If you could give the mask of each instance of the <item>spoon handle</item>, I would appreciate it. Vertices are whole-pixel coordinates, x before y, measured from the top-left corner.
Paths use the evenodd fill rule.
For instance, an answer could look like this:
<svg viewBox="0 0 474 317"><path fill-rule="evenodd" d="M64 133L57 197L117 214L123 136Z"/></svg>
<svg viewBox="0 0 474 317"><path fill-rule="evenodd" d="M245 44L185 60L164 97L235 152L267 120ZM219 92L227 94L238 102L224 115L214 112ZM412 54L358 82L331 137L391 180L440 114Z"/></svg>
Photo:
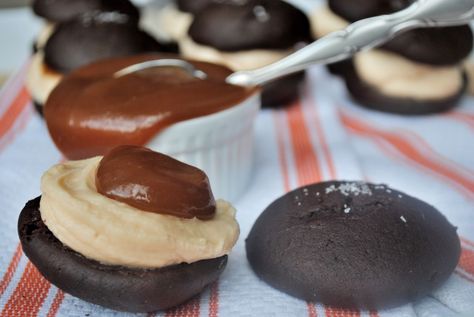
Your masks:
<svg viewBox="0 0 474 317"><path fill-rule="evenodd" d="M313 64L325 64L339 61L349 58L359 51L369 49L381 45L401 33L416 28L453 26L467 24L474 18L474 0L418 0L406 9L393 14L374 17L358 21L350 25L346 29L332 33L301 49L279 61L264 67L249 71L242 71L236 72L227 78L227 82L234 84L247 86L254 85L260 85L283 76L304 70Z"/></svg>

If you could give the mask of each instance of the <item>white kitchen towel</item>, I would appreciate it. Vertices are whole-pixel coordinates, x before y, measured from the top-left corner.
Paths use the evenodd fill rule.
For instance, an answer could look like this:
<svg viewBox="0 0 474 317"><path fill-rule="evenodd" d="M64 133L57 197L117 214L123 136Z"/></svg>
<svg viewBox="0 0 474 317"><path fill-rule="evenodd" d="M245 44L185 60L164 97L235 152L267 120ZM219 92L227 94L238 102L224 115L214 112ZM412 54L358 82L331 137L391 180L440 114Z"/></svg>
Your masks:
<svg viewBox="0 0 474 317"><path fill-rule="evenodd" d="M241 226L241 236L230 256L228 266L220 279L199 297L175 309L150 315L163 316L348 316L443 316L474 315L474 144L474 98L466 97L462 105L450 113L424 117L407 117L375 112L361 108L351 102L341 81L330 75L321 67L316 67L310 71L300 102L280 110L265 110L260 113L256 127L256 162L253 180L244 196L234 203L238 211L238 220ZM462 240L462 254L459 266L445 285L423 300L394 309L383 311L347 311L295 299L272 288L259 280L252 272L246 259L244 241L255 219L272 201L291 189L307 184L329 179L360 180L383 183L422 199L435 206L457 227ZM130 316L81 301L60 291L43 279L21 251L16 231L17 217L26 201L39 195L39 181L43 172L62 158L49 137L46 127L41 117L34 111L23 85L24 74L24 69L5 86L0 96L0 316Z"/></svg>

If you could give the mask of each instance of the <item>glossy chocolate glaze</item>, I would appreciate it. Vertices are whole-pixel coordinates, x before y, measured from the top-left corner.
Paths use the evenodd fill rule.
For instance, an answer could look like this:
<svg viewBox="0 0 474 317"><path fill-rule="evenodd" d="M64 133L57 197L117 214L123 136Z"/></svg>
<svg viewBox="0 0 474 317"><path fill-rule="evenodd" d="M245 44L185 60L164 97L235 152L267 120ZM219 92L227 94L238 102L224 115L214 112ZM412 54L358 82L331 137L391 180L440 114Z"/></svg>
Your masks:
<svg viewBox="0 0 474 317"><path fill-rule="evenodd" d="M127 204L142 210L155 213L171 215L183 218L197 218L203 220L211 219L215 215L216 205L206 174L202 170L186 164L160 153L155 152L143 147L133 146L121 146L112 150L104 156L99 165L96 176L96 186L99 193L110 198Z"/></svg>
<svg viewBox="0 0 474 317"><path fill-rule="evenodd" d="M98 155L103 155L118 145L144 145L163 129L177 122L211 114L233 107L259 91L257 88L246 88L225 83L225 79L231 72L227 67L201 62L192 62L196 66L208 74L207 79L203 80L192 77L181 69L172 67L164 68L155 68L114 79L114 73L132 64L154 59L176 57L172 55L141 55L139 56L112 59L89 65L75 71L65 78L51 94L45 106L44 115L51 135L58 148L70 159L80 159Z"/></svg>

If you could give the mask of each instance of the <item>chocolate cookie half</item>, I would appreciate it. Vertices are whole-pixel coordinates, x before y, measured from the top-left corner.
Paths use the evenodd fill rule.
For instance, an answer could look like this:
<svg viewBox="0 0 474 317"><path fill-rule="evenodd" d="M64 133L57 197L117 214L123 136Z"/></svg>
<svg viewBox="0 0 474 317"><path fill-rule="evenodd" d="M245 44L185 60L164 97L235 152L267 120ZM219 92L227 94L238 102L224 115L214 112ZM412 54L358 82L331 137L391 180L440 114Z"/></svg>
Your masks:
<svg viewBox="0 0 474 317"><path fill-rule="evenodd" d="M117 310L133 312L149 312L165 309L181 303L193 297L199 293L208 285L217 280L227 264L227 256L185 264L174 265L156 269L143 269L106 265L87 258L72 250L61 243L43 223L39 209L40 197L28 202L20 214L18 225L18 230L23 250L27 256L45 278L58 287L68 293L84 300L106 307Z"/></svg>
<svg viewBox="0 0 474 317"><path fill-rule="evenodd" d="M473 35L470 26L465 25L463 26L437 28L415 29L399 35L381 47L382 49L399 54L413 61L426 64L442 66L447 65L454 65L460 63L463 59L467 58L472 50L473 44Z"/></svg>
<svg viewBox="0 0 474 317"><path fill-rule="evenodd" d="M254 49L287 49L299 42L308 42L312 40L309 21L305 14L295 7L283 1L267 0L251 0L243 4L237 1L232 2L214 3L207 5L205 9L197 14L188 32L192 39L199 44L207 45L222 51L238 51Z"/></svg>
<svg viewBox="0 0 474 317"><path fill-rule="evenodd" d="M353 0L349 1L345 0L328 0L329 9L346 20L352 22L371 17L381 15L393 13L406 8L416 0Z"/></svg>
<svg viewBox="0 0 474 317"><path fill-rule="evenodd" d="M146 52L159 51L164 52L168 51L167 47L163 46L149 35L138 28L135 24L130 22L127 16L122 14L121 13L88 13L74 19L58 25L55 31L49 39L45 47L45 63L54 70L64 73L69 72L79 67L101 59L115 57L132 55Z"/></svg>
<svg viewBox="0 0 474 317"><path fill-rule="evenodd" d="M32 2L32 7L35 14L44 18L52 22L65 22L81 14L94 11L105 12L118 12L126 15L136 22L138 22L139 16L139 10L128 0L76 0L72 1L66 0L36 0Z"/></svg>
<svg viewBox="0 0 474 317"><path fill-rule="evenodd" d="M460 254L460 242L455 229L440 212L431 206L419 200L385 186L356 182L344 182L334 181L310 185L291 192L278 199L265 209L255 223L246 241L247 257L257 276L272 286L293 296L309 301L319 301L327 305L346 308L381 309L404 304L421 298L440 286L451 274L457 265Z"/></svg>
<svg viewBox="0 0 474 317"><path fill-rule="evenodd" d="M362 80L357 73L352 62L338 63L337 72L344 78L346 86L352 98L361 106L374 110L396 114L409 115L420 115L440 113L447 111L457 106L459 101L463 96L467 87L467 76L463 73L459 73L463 78L463 83L459 91L455 94L446 98L438 99L420 100L408 98L401 98L385 95L374 87Z"/></svg>
<svg viewBox="0 0 474 317"><path fill-rule="evenodd" d="M177 0L176 3L179 10L184 12L188 12L194 14L198 13L208 5L213 2L215 2L215 0ZM232 0L225 0L230 2Z"/></svg>

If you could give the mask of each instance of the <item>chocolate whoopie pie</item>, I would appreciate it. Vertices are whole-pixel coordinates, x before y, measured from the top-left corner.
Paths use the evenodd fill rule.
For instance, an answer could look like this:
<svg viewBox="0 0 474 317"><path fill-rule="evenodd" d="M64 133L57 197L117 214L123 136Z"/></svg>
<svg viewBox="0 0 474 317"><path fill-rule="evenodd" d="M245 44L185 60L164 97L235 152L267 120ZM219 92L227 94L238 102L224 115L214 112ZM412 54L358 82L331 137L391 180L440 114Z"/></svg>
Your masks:
<svg viewBox="0 0 474 317"><path fill-rule="evenodd" d="M218 278L225 268L227 263L227 256L195 262L190 264L179 264L156 269L133 268L122 266L106 265L86 257L62 244L47 227L42 220L39 208L41 196L28 202L20 214L18 229L23 251L44 277L53 284L67 293L92 303L116 310L134 312L149 312L176 306L199 293Z"/></svg>
<svg viewBox="0 0 474 317"><path fill-rule="evenodd" d="M199 10L195 13L193 21L188 31L189 39L201 47L214 49L219 54L235 57L242 53L249 53L248 57L241 57L240 61L251 60L253 51L267 51L271 54L288 54L300 43L307 43L312 41L308 17L301 11L287 2L278 0L259 0L233 1L212 1L205 5L205 10ZM262 94L262 103L264 107L272 107L281 106L292 101L298 96L300 83L305 79L304 72L298 74L285 77L264 87ZM198 59L202 57L209 61L226 63L225 57L220 60L214 59L205 53L201 57L194 48L180 45L185 56ZM269 63L261 56L254 58L254 68L264 66ZM226 64L236 71L245 69L246 67L237 64L230 63ZM277 61L273 55L268 61Z"/></svg>
<svg viewBox="0 0 474 317"><path fill-rule="evenodd" d="M60 164L47 171L42 179L42 196L28 202L20 214L18 225L18 231L24 252L45 278L62 290L81 299L112 309L133 312L151 312L175 306L193 297L218 278L226 266L228 253L237 240L239 232L233 207L224 201L215 201L205 174L198 169L144 148L123 145L102 157Z"/></svg>
<svg viewBox="0 0 474 317"><path fill-rule="evenodd" d="M273 202L257 219L246 241L247 256L252 268L261 279L276 288L293 296L309 301L319 301L327 305L345 308L382 309L404 304L421 298L440 286L451 274L457 265L460 254L460 242L455 229L439 211L424 202L383 185L378 185L359 182L348 182L332 181L306 186L291 192Z"/></svg>
<svg viewBox="0 0 474 317"><path fill-rule="evenodd" d="M432 65L444 66L457 64L468 56L472 50L473 42L473 35L471 29L467 24L463 26L435 28L423 28L410 30L399 35L382 46L381 49L393 52L417 62ZM328 4L330 11L348 23L380 15L393 13L398 11L404 9L414 2L414 0L358 0L354 1L334 0L329 0Z"/></svg>
<svg viewBox="0 0 474 317"><path fill-rule="evenodd" d="M414 29L399 35L382 46L367 53L356 54L352 60L329 65L329 70L334 74L342 76L351 95L360 105L376 110L405 115L431 114L445 111L457 106L466 89L467 84L462 65L463 60L470 54L473 44L473 35L469 25L452 27ZM316 11L313 17L313 30L318 37L323 36L332 31L337 31L358 20L384 14L390 14L406 8L414 2L413 0L359 0L353 1L329 0L328 6Z"/></svg>

